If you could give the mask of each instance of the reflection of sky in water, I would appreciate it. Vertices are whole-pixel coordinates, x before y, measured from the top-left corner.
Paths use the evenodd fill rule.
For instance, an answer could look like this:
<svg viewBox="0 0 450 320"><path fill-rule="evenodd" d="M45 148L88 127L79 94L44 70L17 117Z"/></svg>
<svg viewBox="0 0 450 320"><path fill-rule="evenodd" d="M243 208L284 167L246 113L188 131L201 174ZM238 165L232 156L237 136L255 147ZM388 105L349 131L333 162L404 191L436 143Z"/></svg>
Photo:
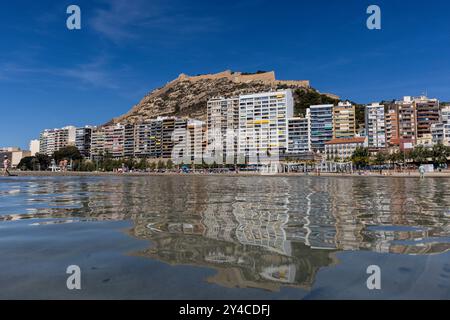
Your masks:
<svg viewBox="0 0 450 320"><path fill-rule="evenodd" d="M65 285L65 265L85 263L86 277L99 284L86 289L79 297L208 298L325 298L341 297L384 298L432 297L449 298L450 265L449 186L449 179L329 178L303 177L282 178L276 177L104 177L2 178L0 188L0 268L7 271L0 280L4 289L0 297L17 296L37 297L63 294L56 284ZM382 292L369 292L365 285L367 265L376 264L382 268L384 286ZM38 280L26 275L32 269L40 270ZM110 278L96 267L102 260ZM180 269L189 274L189 280L179 274ZM50 284L51 290L42 291L42 286ZM128 290L119 289L118 282Z"/></svg>

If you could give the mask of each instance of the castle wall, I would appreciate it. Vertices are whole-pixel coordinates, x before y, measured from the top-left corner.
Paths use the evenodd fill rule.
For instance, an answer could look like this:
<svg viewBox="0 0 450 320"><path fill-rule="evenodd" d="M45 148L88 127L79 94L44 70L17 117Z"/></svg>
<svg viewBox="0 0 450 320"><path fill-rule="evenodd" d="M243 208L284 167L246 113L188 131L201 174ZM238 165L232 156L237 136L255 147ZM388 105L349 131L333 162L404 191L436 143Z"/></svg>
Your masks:
<svg viewBox="0 0 450 320"><path fill-rule="evenodd" d="M243 75L243 74L239 72L233 73L229 70L227 70L222 72L214 74L208 74L196 76L189 76L185 74L180 74L178 78L172 82L179 81L187 81L196 82L202 80L216 80L225 78L231 81L238 83L246 83L256 81L260 81L269 84L276 84L293 86L306 87L310 87L309 81L305 80L276 80L275 73L274 71L266 72L264 73Z"/></svg>

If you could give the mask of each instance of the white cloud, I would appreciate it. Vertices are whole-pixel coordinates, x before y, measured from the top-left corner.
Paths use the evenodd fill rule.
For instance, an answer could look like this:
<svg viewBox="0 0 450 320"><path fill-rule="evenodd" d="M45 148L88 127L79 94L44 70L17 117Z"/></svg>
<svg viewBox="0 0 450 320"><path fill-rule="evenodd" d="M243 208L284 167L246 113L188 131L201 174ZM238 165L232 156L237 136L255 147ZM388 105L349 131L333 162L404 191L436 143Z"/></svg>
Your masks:
<svg viewBox="0 0 450 320"><path fill-rule="evenodd" d="M91 62L83 64L79 64L73 67L64 68L58 67L39 67L31 65L22 65L15 63L7 63L0 65L0 81L17 82L36 80L42 82L54 78L69 81L78 80L80 85L86 85L110 89L116 89L119 87L117 79L109 70L107 66L107 62L105 58L101 57Z"/></svg>
<svg viewBox="0 0 450 320"><path fill-rule="evenodd" d="M194 16L189 13L189 6L183 6L184 3L176 5L172 3L171 7L166 1L148 1L138 0L130 2L130 1L113 0L107 2L107 8L98 9L95 16L89 21L94 30L103 36L117 44L121 44L123 41L140 39L143 35L151 34L157 38L162 36L169 38L173 37L178 38L189 35L195 35L199 33L212 32L220 30L220 23L216 18L209 16L202 16L198 14Z"/></svg>

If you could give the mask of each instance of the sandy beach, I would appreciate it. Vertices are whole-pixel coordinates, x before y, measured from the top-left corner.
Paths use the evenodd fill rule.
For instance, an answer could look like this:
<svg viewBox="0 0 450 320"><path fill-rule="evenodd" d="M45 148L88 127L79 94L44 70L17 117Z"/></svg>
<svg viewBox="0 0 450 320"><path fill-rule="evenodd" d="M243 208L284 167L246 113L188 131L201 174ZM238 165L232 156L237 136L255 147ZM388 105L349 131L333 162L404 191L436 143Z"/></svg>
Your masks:
<svg viewBox="0 0 450 320"><path fill-rule="evenodd" d="M62 172L40 171L11 171L12 175L20 177L34 177L46 176L50 177L57 176L132 176L140 177L143 176L214 176L237 177L269 176L272 177L306 177L354 177L369 178L374 177L381 178L417 178L421 175L417 172L383 172L383 174L372 172L366 172L350 174L348 173L311 173L307 174L303 173L289 173L267 174L251 172L227 173L207 173L197 172L185 173L169 172L165 173L147 172L129 172L125 173L113 172L75 172L70 171ZM446 171L429 173L425 173L425 178L429 177L434 178L450 178L450 171Z"/></svg>

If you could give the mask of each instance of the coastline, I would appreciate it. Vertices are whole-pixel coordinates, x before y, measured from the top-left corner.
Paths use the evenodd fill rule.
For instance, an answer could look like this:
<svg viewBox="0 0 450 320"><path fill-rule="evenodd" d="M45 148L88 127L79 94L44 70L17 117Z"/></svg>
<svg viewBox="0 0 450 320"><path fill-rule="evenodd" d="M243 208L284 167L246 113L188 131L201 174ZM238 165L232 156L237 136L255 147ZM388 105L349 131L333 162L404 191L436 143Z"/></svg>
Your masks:
<svg viewBox="0 0 450 320"><path fill-rule="evenodd" d="M179 176L183 177L196 176L210 176L233 177L254 177L258 176L277 177L313 177L356 178L420 178L420 174L418 172L402 173L398 172L385 174L373 173L364 173L360 174L356 173L352 174L346 173L320 173L320 175L313 173L306 174L304 173L288 173L264 174L252 172L228 173L180 173L172 172L166 173L144 172L129 172L125 173L113 172L73 172L69 171L65 172L37 171L11 171L12 177L55 177L59 176L70 177L109 177L107 176L116 177L124 176L131 177L158 176ZM424 178L450 178L450 171L426 173Z"/></svg>

